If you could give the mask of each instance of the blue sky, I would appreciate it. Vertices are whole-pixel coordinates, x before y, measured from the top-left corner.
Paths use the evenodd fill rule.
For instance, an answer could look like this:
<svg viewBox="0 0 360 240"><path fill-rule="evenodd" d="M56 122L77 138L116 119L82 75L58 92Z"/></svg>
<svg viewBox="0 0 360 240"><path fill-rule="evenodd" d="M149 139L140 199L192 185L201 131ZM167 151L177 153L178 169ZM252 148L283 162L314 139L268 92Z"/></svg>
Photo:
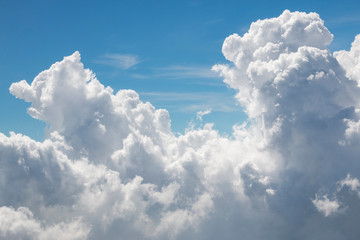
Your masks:
<svg viewBox="0 0 360 240"><path fill-rule="evenodd" d="M0 119L0 132L6 133L13 131L25 134L39 140L43 139L43 130L45 126L42 122L33 119L26 114L26 109L29 105L11 95L8 90L11 83L24 79L30 83L39 72L49 68L51 64L76 51L80 52L85 66L93 71L104 85L110 86L116 91L120 89L133 89L138 92L142 101L149 101L157 108L166 108L170 113L173 132L183 132L190 122L200 125L196 118L196 112L212 108L212 113L204 117L204 122L215 122L215 128L224 133L230 133L233 124L242 122L246 117L233 98L235 91L226 87L220 78L209 71L212 65L226 62L221 52L223 40L232 33L244 34L253 20L279 16L285 9L319 13L325 24L335 37L330 50L349 49L350 45L360 28L360 1L189 1L109 1L105 2L95 1L15 1L0 0L0 110L4 113Z"/></svg>

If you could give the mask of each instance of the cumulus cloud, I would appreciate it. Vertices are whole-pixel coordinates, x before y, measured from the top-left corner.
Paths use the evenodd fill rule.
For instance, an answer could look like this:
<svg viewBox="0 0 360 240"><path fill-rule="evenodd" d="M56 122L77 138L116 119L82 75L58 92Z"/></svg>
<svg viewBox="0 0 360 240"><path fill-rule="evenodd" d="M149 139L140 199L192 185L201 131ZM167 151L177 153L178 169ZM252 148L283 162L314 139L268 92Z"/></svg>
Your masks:
<svg viewBox="0 0 360 240"><path fill-rule="evenodd" d="M245 239L356 239L360 232L354 221L360 215L360 200L355 192L359 192L360 149L358 145L359 100L360 95L356 73L359 67L356 61L356 42L349 52L332 53L326 48L332 42L332 36L317 13L290 12L286 10L278 17L254 22L247 33L242 36L235 34L228 37L223 44L223 54L230 63L213 67L224 79L225 83L237 91L236 98L249 116L248 122L234 126L232 137L222 136L208 124L179 136L173 134L168 112L141 101L138 94L131 90L121 90L115 93L110 87L103 86L91 71L83 66L78 52L66 57L38 75L30 84L24 80L11 85L10 93L31 104L27 112L33 117L47 123L46 138L43 142L37 142L24 135L12 133L8 136L0 134L0 234L3 238L60 239L232 239L237 235ZM334 198L328 199L326 192L335 192ZM207 112L200 112L201 117Z"/></svg>
<svg viewBox="0 0 360 240"><path fill-rule="evenodd" d="M325 217L329 216L329 215L337 213L339 211L340 205L337 200L329 200L327 196L325 195L321 198L317 196L313 201L312 199L312 201L315 206L318 210L319 212L323 213Z"/></svg>
<svg viewBox="0 0 360 240"><path fill-rule="evenodd" d="M61 222L55 225L49 226L43 226L39 221L35 220L32 212L28 208L24 207L20 207L16 210L8 207L0 207L0 236L4 239L74 239L83 239L87 238L90 229L79 220L73 222L67 223Z"/></svg>
<svg viewBox="0 0 360 240"><path fill-rule="evenodd" d="M338 191L340 191L343 189L341 188L348 187L351 191L355 192L360 198L360 183L358 179L356 178L351 177L351 176L352 175L348 174L345 179L341 180L338 184L339 184L339 188Z"/></svg>
<svg viewBox="0 0 360 240"><path fill-rule="evenodd" d="M346 50L339 51L334 53L334 55L343 68L346 70L346 76L351 79L355 81L359 84L360 84L360 57L359 59L360 53L360 35L356 35L354 42L352 44L350 51L344 51Z"/></svg>

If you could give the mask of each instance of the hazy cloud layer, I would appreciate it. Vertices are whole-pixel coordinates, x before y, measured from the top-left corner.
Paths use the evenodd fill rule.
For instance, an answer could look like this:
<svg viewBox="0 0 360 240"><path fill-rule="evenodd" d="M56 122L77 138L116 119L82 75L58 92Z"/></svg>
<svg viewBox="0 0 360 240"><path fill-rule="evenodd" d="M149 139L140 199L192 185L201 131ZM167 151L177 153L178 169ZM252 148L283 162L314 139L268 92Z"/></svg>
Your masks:
<svg viewBox="0 0 360 240"><path fill-rule="evenodd" d="M358 36L349 52L343 51L332 54L327 48L333 37L317 14L284 11L279 17L255 21L244 36L232 35L224 41L223 54L230 64L213 66L230 87L238 91L236 97L250 118L246 123L234 126L232 138L220 136L210 123L199 129L188 130L185 134L177 137L172 133L169 114L165 109L156 109L149 103L140 101L137 93L131 90L121 90L116 93L109 87L104 87L80 61L80 54L76 52L42 72L29 84L24 80L11 85L10 92L16 97L31 103L28 114L48 124L45 141L38 142L20 134L0 135L0 238L9 239L232 239L240 237L244 239L358 239L360 230L356 224L360 215L360 156L359 63ZM208 112L199 112L200 118Z"/></svg>

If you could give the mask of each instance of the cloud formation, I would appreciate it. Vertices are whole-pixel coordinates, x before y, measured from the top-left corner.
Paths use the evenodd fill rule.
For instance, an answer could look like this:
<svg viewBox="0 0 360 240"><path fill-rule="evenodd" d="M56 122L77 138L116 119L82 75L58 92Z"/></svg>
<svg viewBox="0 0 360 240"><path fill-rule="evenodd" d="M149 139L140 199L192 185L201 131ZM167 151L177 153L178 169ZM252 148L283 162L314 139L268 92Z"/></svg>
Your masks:
<svg viewBox="0 0 360 240"><path fill-rule="evenodd" d="M325 217L328 217L329 215L337 213L339 211L340 205L337 200L329 200L327 196L325 195L321 198L323 199L319 198L316 194L316 198L312 201L315 206L318 210L319 212L323 213Z"/></svg>
<svg viewBox="0 0 360 240"><path fill-rule="evenodd" d="M196 114L197 119L201 121L203 120L202 117L211 113L211 109L209 109L202 111L198 111Z"/></svg>
<svg viewBox="0 0 360 240"><path fill-rule="evenodd" d="M95 61L97 63L107 65L118 68L123 69L128 69L140 63L139 57L137 55L131 54L118 54L112 53L114 54L106 54L101 57Z"/></svg>
<svg viewBox="0 0 360 240"><path fill-rule="evenodd" d="M218 76L207 67L201 66L188 66L177 65L173 66L169 66L160 68L155 68L153 69L155 73L152 77L160 77L168 79L181 79L192 78L197 79L204 78L208 79L213 78L217 78Z"/></svg>
<svg viewBox="0 0 360 240"><path fill-rule="evenodd" d="M0 237L8 239L233 239L237 236L247 239L356 239L360 231L354 222L360 215L359 182L359 126L358 49L358 36L349 52L343 51L332 54L327 48L333 37L316 13L290 12L286 10L279 17L255 21L244 36L232 35L224 41L223 54L230 64L213 66L230 87L238 91L236 97L249 116L248 122L233 127L233 137L223 137L208 124L177 137L172 133L169 113L163 109L155 109L149 102L143 103L135 91L122 89L116 93L109 87L104 87L89 69L85 69L77 52L52 65L49 69L42 72L29 84L24 80L10 85L11 94L32 104L27 112L34 118L44 121L48 126L45 141L37 142L24 135L12 133L8 136L0 133Z"/></svg>

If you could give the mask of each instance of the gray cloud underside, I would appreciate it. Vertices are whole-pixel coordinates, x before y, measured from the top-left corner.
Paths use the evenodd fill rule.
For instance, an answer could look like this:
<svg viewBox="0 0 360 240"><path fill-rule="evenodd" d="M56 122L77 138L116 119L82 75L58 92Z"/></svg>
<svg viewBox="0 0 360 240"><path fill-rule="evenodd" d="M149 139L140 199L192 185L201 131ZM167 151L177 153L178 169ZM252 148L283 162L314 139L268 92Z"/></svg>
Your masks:
<svg viewBox="0 0 360 240"><path fill-rule="evenodd" d="M49 127L46 132L46 140L40 143L20 134L0 135L0 239L265 239L358 239L360 232L357 224L360 214L360 162L360 107L359 74L360 36L356 37L351 50L332 53L327 49L333 37L317 14L284 11L279 17L255 21L244 36L234 34L225 39L222 52L229 63L225 65L216 65L212 68L223 77L225 83L237 91L236 98L249 116L248 122L234 127L232 138L220 136L208 123L202 128L189 131L177 137L171 131L169 113L163 109L156 109L149 103L141 102L137 93L131 90L121 90L115 94L110 87L104 87L80 61L80 54L76 52L42 72L29 84L24 80L10 85L11 94L32 104L27 112L34 118L44 121Z"/></svg>

